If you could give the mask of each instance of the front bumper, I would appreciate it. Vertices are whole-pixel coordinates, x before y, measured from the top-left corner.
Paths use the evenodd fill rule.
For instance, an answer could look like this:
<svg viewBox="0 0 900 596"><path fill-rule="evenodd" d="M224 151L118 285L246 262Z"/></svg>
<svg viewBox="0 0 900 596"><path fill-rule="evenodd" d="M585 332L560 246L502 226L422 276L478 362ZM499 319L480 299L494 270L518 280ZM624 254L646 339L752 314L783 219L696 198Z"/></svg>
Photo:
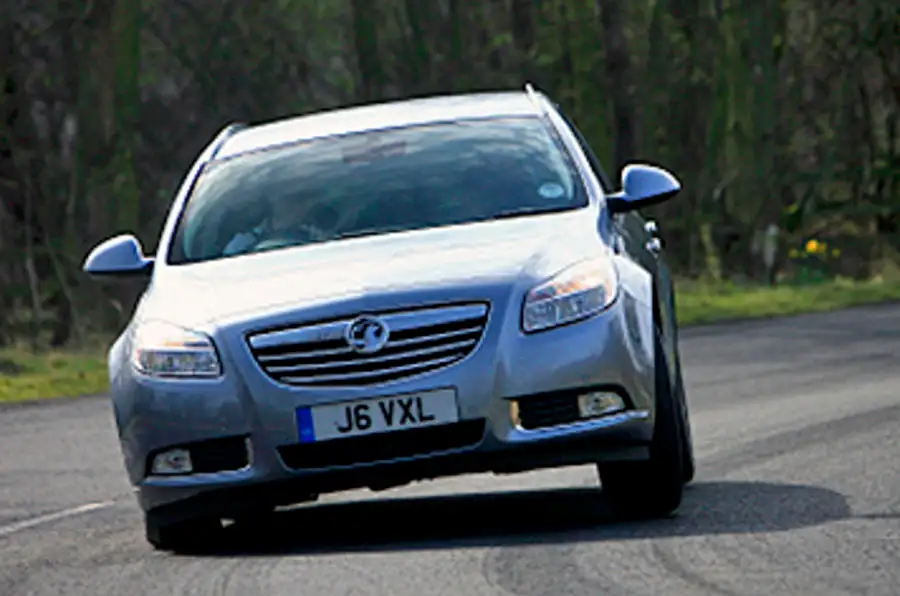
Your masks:
<svg viewBox="0 0 900 596"><path fill-rule="evenodd" d="M252 468L211 476L202 488L197 481L204 482L199 476L188 478L154 479L141 484L138 500L144 510L152 510L159 520L176 521L200 515L225 517L272 507L289 505L307 500L311 495L361 488L381 490L415 481L466 474L489 473L508 474L555 467L607 461L643 460L648 457L652 428L647 411L633 411L590 422L576 424L550 432L536 432L527 440L512 444L500 442L487 433L477 448L443 452L352 467L348 469L332 469L282 477L272 477L257 473Z"/></svg>
<svg viewBox="0 0 900 596"><path fill-rule="evenodd" d="M284 505L303 499L305 495L366 487L380 489L420 479L479 472L507 473L601 461L646 458L653 425L652 323L648 307L624 293L609 310L589 320L527 337L518 332L518 321L493 321L477 351L458 365L385 388L314 391L280 386L268 380L241 351L246 349L238 337L227 338L222 363L232 373L214 382L169 382L122 375L113 384L114 403L126 467L143 509L177 517L193 510L226 513L245 506ZM405 451L396 447L405 432L387 434L354 448L370 457L362 462L325 457L323 466L303 467L290 461L290 453L299 446L295 415L296 407L447 387L456 387L461 425L459 436L429 446L433 433L407 442L415 448ZM561 420L541 428L524 429L510 414L510 398L524 402L555 392L595 388L613 388L626 398L627 411L588 420ZM250 445L250 456L226 466L221 448L212 449L199 473L182 476L155 476L147 473L152 455L170 447L218 440L234 445ZM326 442L341 450L348 438ZM331 445L316 445L327 452Z"/></svg>

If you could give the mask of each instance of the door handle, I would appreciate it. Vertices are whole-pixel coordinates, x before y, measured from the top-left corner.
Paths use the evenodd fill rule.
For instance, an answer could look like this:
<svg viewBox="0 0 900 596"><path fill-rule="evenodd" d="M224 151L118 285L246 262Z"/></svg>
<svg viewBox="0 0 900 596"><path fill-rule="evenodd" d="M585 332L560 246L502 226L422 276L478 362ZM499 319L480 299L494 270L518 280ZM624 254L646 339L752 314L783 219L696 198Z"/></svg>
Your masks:
<svg viewBox="0 0 900 596"><path fill-rule="evenodd" d="M654 255L658 255L662 249L662 242L659 237L654 237L649 240L645 243L645 247L647 251Z"/></svg>
<svg viewBox="0 0 900 596"><path fill-rule="evenodd" d="M653 236L657 235L659 230L657 222L653 220L649 220L644 224L644 228L646 232Z"/></svg>

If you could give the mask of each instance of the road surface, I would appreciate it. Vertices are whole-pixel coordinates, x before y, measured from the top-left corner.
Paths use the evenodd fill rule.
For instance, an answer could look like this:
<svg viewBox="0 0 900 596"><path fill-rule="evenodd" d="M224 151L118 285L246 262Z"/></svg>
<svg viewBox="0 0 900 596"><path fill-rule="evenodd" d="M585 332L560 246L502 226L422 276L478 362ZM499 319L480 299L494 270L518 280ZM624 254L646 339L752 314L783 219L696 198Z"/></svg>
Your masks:
<svg viewBox="0 0 900 596"><path fill-rule="evenodd" d="M143 539L140 516L123 471L106 400L88 399L0 410L0 596L224 594L247 596L374 594L390 596L462 595L677 594L817 595L840 594L898 595L900 586L900 306L888 306L782 320L686 330L682 342L699 468L677 517L642 523L614 523L595 501L596 478L591 467L581 467L504 477L474 476L422 484L378 494L362 492L330 497L322 504L279 513L272 528L239 536L234 529L217 556L189 557L153 552Z"/></svg>

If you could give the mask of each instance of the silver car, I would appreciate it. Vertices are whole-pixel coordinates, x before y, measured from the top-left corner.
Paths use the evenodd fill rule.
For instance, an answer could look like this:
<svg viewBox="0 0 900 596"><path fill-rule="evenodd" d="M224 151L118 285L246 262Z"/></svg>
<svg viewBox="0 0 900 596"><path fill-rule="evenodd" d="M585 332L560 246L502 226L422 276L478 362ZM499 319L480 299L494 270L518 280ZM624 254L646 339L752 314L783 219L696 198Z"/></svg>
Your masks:
<svg viewBox="0 0 900 596"><path fill-rule="evenodd" d="M527 85L525 90L425 98L330 111L253 126L229 125L208 145L191 168L172 203L155 256L147 256L134 235L120 235L101 243L87 257L83 270L96 277L144 277L147 284L131 320L108 353L112 401L125 466L145 515L146 537L156 549L184 549L222 528L222 520L243 520L329 492L363 488L379 490L420 480L469 473L512 473L567 465L596 464L604 496L625 516L661 516L676 510L694 473L691 435L678 352L673 288L655 223L641 219L636 210L676 195L681 186L673 175L654 166L633 164L622 169L620 187L614 190L582 135L546 95Z"/></svg>

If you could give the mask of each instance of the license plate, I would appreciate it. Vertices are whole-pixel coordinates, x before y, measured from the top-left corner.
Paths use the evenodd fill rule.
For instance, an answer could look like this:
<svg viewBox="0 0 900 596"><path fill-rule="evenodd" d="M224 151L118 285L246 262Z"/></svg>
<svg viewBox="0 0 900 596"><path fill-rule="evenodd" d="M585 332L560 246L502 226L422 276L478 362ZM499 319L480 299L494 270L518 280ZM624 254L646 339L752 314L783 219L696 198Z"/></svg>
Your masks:
<svg viewBox="0 0 900 596"><path fill-rule="evenodd" d="M306 443L439 425L455 422L459 420L455 389L439 390L363 400L298 409L296 415L300 443Z"/></svg>

